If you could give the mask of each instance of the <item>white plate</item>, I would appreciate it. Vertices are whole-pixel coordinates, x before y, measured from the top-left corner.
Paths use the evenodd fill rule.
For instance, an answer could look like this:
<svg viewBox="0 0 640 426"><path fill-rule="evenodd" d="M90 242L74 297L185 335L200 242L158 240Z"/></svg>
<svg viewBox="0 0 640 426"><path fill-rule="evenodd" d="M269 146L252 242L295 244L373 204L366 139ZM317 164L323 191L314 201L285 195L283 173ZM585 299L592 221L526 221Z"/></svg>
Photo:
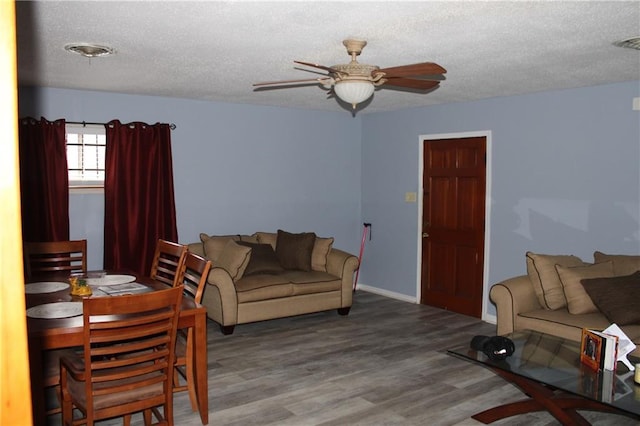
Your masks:
<svg viewBox="0 0 640 426"><path fill-rule="evenodd" d="M36 306L29 308L26 312L28 317L46 319L67 318L82 315L83 309L82 302L56 302Z"/></svg>
<svg viewBox="0 0 640 426"><path fill-rule="evenodd" d="M86 279L87 284L94 286L105 286L121 284L127 283L135 281L135 276L129 275L105 275L104 277L98 278L90 278Z"/></svg>
<svg viewBox="0 0 640 426"><path fill-rule="evenodd" d="M49 293L67 289L69 288L69 284L64 282L34 282L36 283L25 284L25 294L32 294Z"/></svg>

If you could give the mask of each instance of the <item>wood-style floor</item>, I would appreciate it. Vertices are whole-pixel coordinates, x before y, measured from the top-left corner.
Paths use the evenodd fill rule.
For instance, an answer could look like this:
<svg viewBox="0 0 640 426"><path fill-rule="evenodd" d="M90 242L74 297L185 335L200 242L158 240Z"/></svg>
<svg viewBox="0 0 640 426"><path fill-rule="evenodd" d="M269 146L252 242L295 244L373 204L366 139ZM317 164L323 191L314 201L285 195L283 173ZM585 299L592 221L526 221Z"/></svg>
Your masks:
<svg viewBox="0 0 640 426"><path fill-rule="evenodd" d="M349 315L344 318L333 311L237 326L233 335L223 336L214 322L208 323L210 426L238 426L261 425L279 426L344 425L480 425L470 416L485 409L522 398L521 392L483 367L447 355L446 348L468 343L476 334L495 335L495 326L476 319L431 307L403 302L358 290L354 295L354 304ZM191 411L188 395L183 392L175 395L175 425L201 425L199 414ZM548 413L536 413L499 421L495 425L558 425ZM636 425L640 422L615 414L581 412L594 425ZM133 418L133 425L142 425L141 415ZM98 423L102 425L119 425L121 420ZM52 416L53 424L60 419Z"/></svg>

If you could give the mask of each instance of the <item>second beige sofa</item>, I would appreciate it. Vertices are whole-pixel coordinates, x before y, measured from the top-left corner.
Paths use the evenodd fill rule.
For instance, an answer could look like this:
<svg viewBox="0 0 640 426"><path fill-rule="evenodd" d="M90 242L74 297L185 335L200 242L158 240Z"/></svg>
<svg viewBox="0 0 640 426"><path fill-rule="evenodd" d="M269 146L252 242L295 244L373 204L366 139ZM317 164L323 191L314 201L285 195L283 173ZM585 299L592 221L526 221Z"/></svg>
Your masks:
<svg viewBox="0 0 640 426"><path fill-rule="evenodd" d="M637 319L624 324L618 324L621 328L637 346L632 356L640 357L640 321L638 321L640 306L636 291L640 290L640 256L618 255L609 255L599 252L594 252L594 264L583 262L574 256L558 256L527 253L527 275L510 278L494 285L490 291L490 298L495 303L497 311L497 335L503 335L522 330L534 330L575 341L580 341L583 328L602 330L608 327L620 314ZM606 283L610 298L621 300L626 307L626 312L610 312L606 306L595 307L583 298L589 295L581 293L582 279L600 279ZM631 295L620 283L626 283L628 289L637 285L637 289ZM602 308L607 311L608 316L603 312ZM610 272L601 272L610 268ZM574 303L569 304L567 299Z"/></svg>
<svg viewBox="0 0 640 426"><path fill-rule="evenodd" d="M358 260L356 256L332 247L333 238L320 238L311 233L291 234L280 230L276 233L258 232L251 235L213 236L201 234L201 241L188 244L189 250L208 258L213 262L202 301L207 310L208 317L220 325L223 334L232 334L236 325L259 321L336 309L339 314L348 315L352 303L353 275L358 267ZM273 254L268 252L270 246L284 264L273 261ZM288 243L290 251L284 251L283 243ZM307 263L306 257L310 252L311 262ZM282 258L288 254L290 259ZM310 251L309 243L313 239ZM296 264L300 260L304 265Z"/></svg>

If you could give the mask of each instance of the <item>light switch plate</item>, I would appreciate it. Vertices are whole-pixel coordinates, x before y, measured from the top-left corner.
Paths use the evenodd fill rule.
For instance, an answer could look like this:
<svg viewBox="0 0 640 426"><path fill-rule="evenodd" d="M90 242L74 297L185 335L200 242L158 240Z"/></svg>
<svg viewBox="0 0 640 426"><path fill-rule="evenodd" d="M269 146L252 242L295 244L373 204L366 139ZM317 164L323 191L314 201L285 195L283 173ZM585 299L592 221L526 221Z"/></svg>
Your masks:
<svg viewBox="0 0 640 426"><path fill-rule="evenodd" d="M640 111L640 97L636 97L634 98L633 99L633 110Z"/></svg>
<svg viewBox="0 0 640 426"><path fill-rule="evenodd" d="M405 202L410 203L415 203L417 200L417 196L416 192L406 192L405 195Z"/></svg>

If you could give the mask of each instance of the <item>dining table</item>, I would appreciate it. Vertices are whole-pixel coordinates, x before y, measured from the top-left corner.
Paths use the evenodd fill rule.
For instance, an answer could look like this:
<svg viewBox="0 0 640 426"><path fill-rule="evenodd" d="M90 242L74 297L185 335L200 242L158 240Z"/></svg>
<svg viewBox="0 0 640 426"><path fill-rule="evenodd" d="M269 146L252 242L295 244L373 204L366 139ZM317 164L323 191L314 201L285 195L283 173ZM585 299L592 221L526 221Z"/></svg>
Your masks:
<svg viewBox="0 0 640 426"><path fill-rule="evenodd" d="M83 346L83 322L82 311L76 312L80 305L68 302L81 302L81 297L71 295L69 280L69 275L52 274L27 280L25 289L32 398L33 425L46 425L45 402L45 390L43 373L46 351L60 349L79 347ZM178 322L178 329L192 328L194 337L192 340L194 360L195 384L198 408L202 424L208 424L208 412L206 308L189 297L183 297ZM121 294L167 289L167 285L149 277L127 272L112 272L107 271L86 275L86 281L92 290L92 295L87 297L117 297L119 288L124 289ZM56 311L49 308L58 307ZM119 281L129 281L124 284ZM132 287L131 291L125 290ZM135 288L136 282L139 288Z"/></svg>

